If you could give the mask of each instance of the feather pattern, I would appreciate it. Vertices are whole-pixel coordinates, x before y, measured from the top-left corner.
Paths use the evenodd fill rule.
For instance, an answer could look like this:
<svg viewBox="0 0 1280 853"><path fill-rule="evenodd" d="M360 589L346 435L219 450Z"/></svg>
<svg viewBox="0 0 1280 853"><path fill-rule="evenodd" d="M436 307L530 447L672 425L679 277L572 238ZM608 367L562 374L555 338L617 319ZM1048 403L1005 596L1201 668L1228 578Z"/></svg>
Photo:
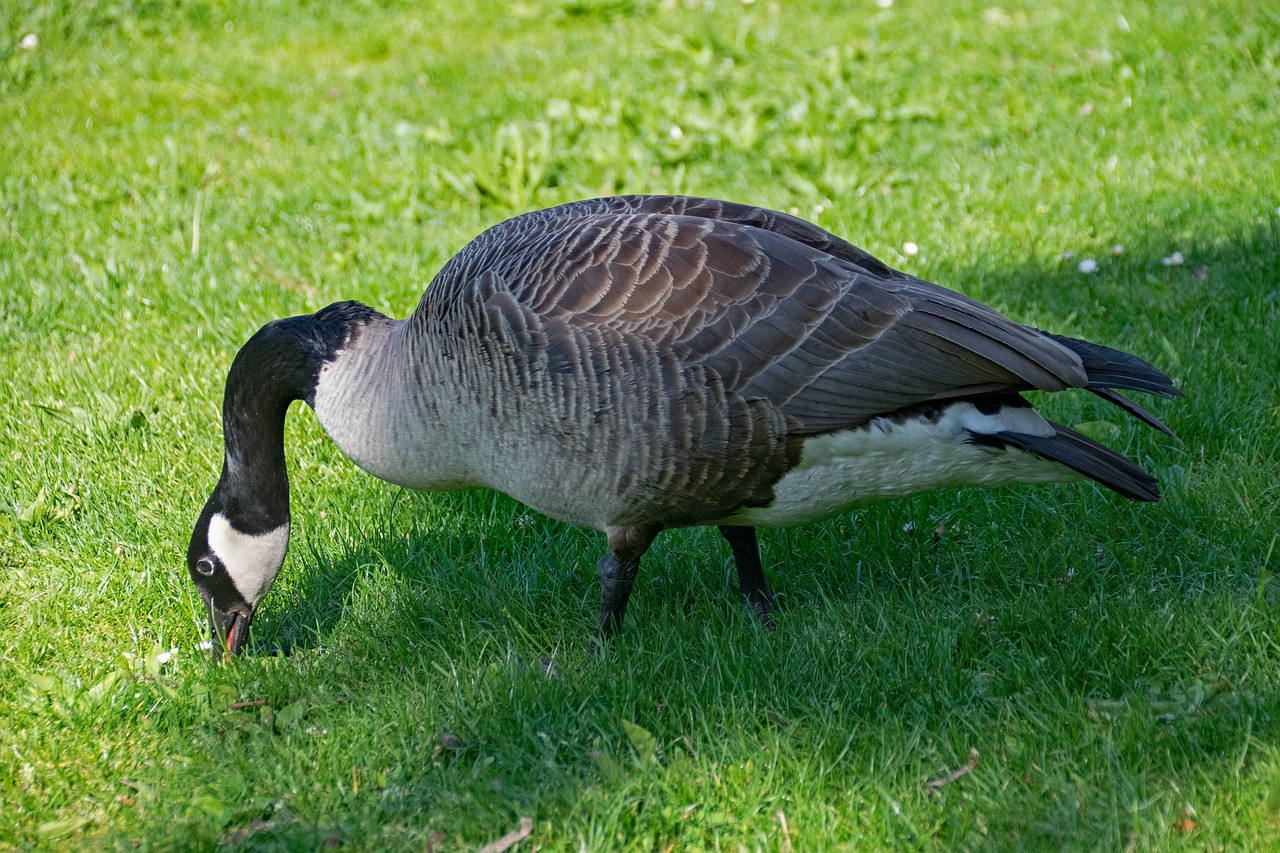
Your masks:
<svg viewBox="0 0 1280 853"><path fill-rule="evenodd" d="M594 327L650 342L674 354L684 366L707 366L734 392L767 401L795 421L799 433L811 434L860 425L875 415L922 402L1025 389L1056 391L1090 384L1080 352L1060 339L1012 322L972 299L891 269L868 254L810 224L784 214L716 201L675 197L622 197L573 203L521 216L486 231L444 267L424 296L414 319L439 318L474 296L476 285L487 274L542 322L558 320L579 328Z"/></svg>

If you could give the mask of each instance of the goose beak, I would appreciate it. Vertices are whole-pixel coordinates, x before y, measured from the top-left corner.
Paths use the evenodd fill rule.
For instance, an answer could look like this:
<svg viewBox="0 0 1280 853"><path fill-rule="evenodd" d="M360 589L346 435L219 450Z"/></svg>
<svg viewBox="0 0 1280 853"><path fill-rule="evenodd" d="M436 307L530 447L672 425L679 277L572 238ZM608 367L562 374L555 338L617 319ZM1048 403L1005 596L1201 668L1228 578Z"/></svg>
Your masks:
<svg viewBox="0 0 1280 853"><path fill-rule="evenodd" d="M209 618L214 647L215 658L220 658L239 655L246 642L253 613L246 614L222 611L209 604Z"/></svg>

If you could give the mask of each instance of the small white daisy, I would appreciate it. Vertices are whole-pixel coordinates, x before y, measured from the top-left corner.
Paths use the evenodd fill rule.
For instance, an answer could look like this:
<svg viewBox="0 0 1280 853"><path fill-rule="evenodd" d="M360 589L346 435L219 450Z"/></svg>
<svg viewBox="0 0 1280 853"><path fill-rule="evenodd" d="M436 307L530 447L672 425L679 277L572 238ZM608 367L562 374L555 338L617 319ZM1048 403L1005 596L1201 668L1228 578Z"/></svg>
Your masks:
<svg viewBox="0 0 1280 853"><path fill-rule="evenodd" d="M1184 263L1184 257L1181 252L1176 252L1176 251L1171 254L1169 259L1172 265L1180 265Z"/></svg>
<svg viewBox="0 0 1280 853"><path fill-rule="evenodd" d="M28 51L31 51L36 49L38 45L38 39L35 33L27 33L21 40L19 44L20 49Z"/></svg>
<svg viewBox="0 0 1280 853"><path fill-rule="evenodd" d="M1118 244L1113 246L1111 251L1114 256L1119 256L1124 254L1125 250L1124 245Z"/></svg>
<svg viewBox="0 0 1280 853"><path fill-rule="evenodd" d="M669 134L672 139L681 139L683 136L683 130L677 125L673 125L670 129Z"/></svg>
<svg viewBox="0 0 1280 853"><path fill-rule="evenodd" d="M1080 272L1087 275L1096 272L1098 268L1098 263L1093 259L1087 258L1080 261L1078 265L1078 268Z"/></svg>
<svg viewBox="0 0 1280 853"><path fill-rule="evenodd" d="M908 241L903 244L903 254L907 256L914 256L918 254L919 250L918 245L913 242Z"/></svg>
<svg viewBox="0 0 1280 853"><path fill-rule="evenodd" d="M207 651L213 649L213 642L210 640L205 640L198 644L197 648L202 651Z"/></svg>
<svg viewBox="0 0 1280 853"><path fill-rule="evenodd" d="M915 530L915 526L913 522L908 522L902 526L902 530L907 533L911 533Z"/></svg>
<svg viewBox="0 0 1280 853"><path fill-rule="evenodd" d="M1063 260L1070 260L1074 258L1074 254L1072 251L1068 250L1062 253L1061 258Z"/></svg>

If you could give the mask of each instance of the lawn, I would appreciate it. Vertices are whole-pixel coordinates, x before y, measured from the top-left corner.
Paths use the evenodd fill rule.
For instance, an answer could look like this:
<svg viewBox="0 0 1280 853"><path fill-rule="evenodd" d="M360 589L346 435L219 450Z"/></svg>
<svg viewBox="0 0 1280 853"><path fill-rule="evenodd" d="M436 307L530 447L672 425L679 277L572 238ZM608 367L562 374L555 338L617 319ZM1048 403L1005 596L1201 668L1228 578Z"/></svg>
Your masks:
<svg viewBox="0 0 1280 853"><path fill-rule="evenodd" d="M0 1L0 816L0 849L476 849L532 821L518 850L1260 849L1280 842L1280 156L1280 14L1267 2L1081 0L1065 12L1052 3L596 0L454 3ZM1141 353L1173 374L1187 398L1150 404L1183 441L1161 436L1083 393L1039 400L1051 416L1108 442L1159 475L1165 501L1138 506L1089 484L930 494L762 537L765 565L781 601L776 632L757 627L739 606L727 549L713 530L667 532L649 553L620 639L602 660L588 654L603 536L548 521L498 493L414 494L369 478L336 451L305 406L294 408L287 430L295 538L281 578L254 622L257 650L223 666L208 660L201 607L184 565L187 536L220 467L222 383L238 346L264 322L349 298L406 317L438 267L483 228L524 210L617 191L709 195L797 212L908 271L983 299L1021 321Z"/></svg>

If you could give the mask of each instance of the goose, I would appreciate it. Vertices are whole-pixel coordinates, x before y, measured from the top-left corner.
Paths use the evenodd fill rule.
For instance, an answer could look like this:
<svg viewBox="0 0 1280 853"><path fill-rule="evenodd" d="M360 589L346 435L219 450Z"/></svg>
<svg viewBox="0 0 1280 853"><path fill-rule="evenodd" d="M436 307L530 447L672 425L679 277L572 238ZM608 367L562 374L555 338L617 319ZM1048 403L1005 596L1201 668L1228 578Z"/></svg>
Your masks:
<svg viewBox="0 0 1280 853"><path fill-rule="evenodd" d="M284 421L292 401L304 400L341 451L371 475L413 490L498 489L548 517L605 533L608 548L596 567L602 595L594 637L605 641L619 630L643 555L661 530L715 524L731 548L743 601L767 624L775 598L762 569L755 528L806 524L881 500L946 488L1090 479L1134 501L1159 500L1158 481L1123 455L1040 415L1020 393L1083 388L1176 439L1160 420L1118 390L1181 397L1169 376L1136 355L1019 324L970 298L895 269L837 236L795 216L744 204L681 196L622 196L578 201L520 215L487 229L442 266L409 319L396 320L351 300L266 324L242 346L228 371L222 412L225 450L221 475L196 521L188 550L188 570L206 606L218 655L242 652L253 616L283 566L290 535L289 485L284 450Z"/></svg>

